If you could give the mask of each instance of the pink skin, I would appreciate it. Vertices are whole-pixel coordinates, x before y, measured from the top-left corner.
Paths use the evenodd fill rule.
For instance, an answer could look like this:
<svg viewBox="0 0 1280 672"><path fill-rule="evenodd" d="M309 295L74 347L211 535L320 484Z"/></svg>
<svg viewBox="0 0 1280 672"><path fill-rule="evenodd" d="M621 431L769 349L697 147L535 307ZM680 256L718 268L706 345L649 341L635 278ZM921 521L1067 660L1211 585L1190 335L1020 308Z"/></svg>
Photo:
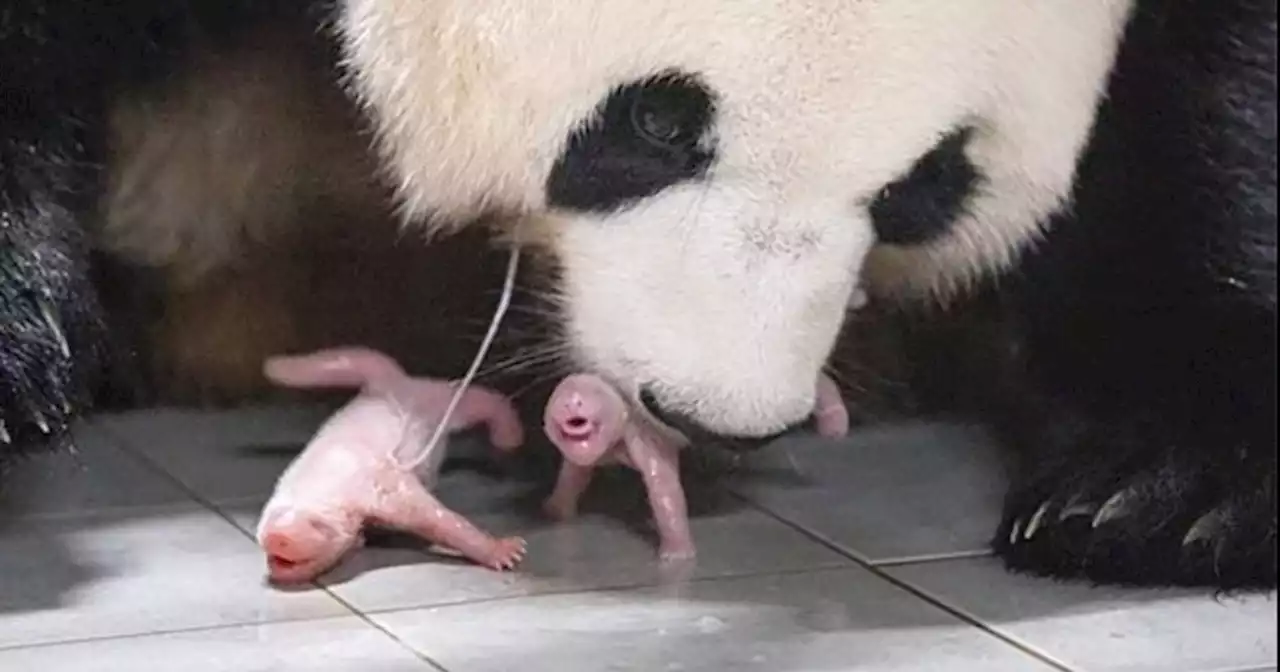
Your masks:
<svg viewBox="0 0 1280 672"><path fill-rule="evenodd" d="M257 532L258 541L267 553L268 574L273 583L306 583L335 567L347 553L363 544L362 530L368 523L400 530L456 551L475 562L497 570L511 569L523 559L526 544L521 538L493 538L429 494L443 456L443 444L431 455L420 455L455 388L445 381L408 377L393 360L373 350L352 348L328 350L302 356L270 358L263 369L268 378L279 384L293 387L361 387L360 393L326 422L301 454L287 467L262 515ZM502 450L512 450L523 444L523 429L515 410L504 396L473 385L464 395L449 425L451 431L485 423L492 444Z"/></svg>
<svg viewBox="0 0 1280 672"><path fill-rule="evenodd" d="M580 498L589 486L596 467L620 464L639 471L646 487L659 537L659 557L665 561L694 558L696 551L689 527L686 501L679 475L679 445L659 433L644 419L631 417L629 405L613 387L595 375L570 375L558 385L548 403L544 416L544 429L564 458L554 490L544 503L544 511L554 518L565 520L575 516ZM824 375L818 385L815 413L818 433L828 437L840 437L848 432L849 416L836 385Z"/></svg>
<svg viewBox="0 0 1280 672"><path fill-rule="evenodd" d="M850 416L838 387L830 377L822 375L818 382L814 415L816 424L815 428L818 435L827 438L841 438L847 435L850 428Z"/></svg>

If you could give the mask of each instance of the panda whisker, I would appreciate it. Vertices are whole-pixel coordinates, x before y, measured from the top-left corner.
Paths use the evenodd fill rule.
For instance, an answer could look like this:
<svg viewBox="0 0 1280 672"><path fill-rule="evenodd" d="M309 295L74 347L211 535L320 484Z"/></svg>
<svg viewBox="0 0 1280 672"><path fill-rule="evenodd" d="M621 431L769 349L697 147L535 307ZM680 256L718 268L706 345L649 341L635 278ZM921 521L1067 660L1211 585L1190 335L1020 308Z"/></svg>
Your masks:
<svg viewBox="0 0 1280 672"><path fill-rule="evenodd" d="M564 358L567 353L567 347L559 341L545 343L538 346L523 349L509 357L495 361L484 369L479 375L483 377L492 377L497 375L514 373Z"/></svg>
<svg viewBox="0 0 1280 672"><path fill-rule="evenodd" d="M541 304L562 305L563 299L558 292L535 284L524 283L515 285L512 295L524 301L534 304ZM487 289L482 292L484 296L496 295L500 292L493 289ZM518 305L524 307L534 307L527 303L513 303L511 307L513 310Z"/></svg>
<svg viewBox="0 0 1280 672"><path fill-rule="evenodd" d="M500 367L496 367L485 372L485 376L490 378L502 375L509 375L536 370L544 365L554 364L563 358L562 353L547 353L537 356L524 358L518 361L512 362Z"/></svg>
<svg viewBox="0 0 1280 672"><path fill-rule="evenodd" d="M832 378L841 388L845 388L855 392L866 392L867 390L857 366L843 361L837 357L823 368L824 372ZM848 369L855 369L851 373Z"/></svg>
<svg viewBox="0 0 1280 672"><path fill-rule="evenodd" d="M806 477L807 473L803 470L795 456L794 450L788 446L783 446L783 453L793 474L802 478Z"/></svg>
<svg viewBox="0 0 1280 672"><path fill-rule="evenodd" d="M496 358L488 368L504 366L513 362L518 362L533 358L537 358L564 351L567 347L557 339L549 339L543 336L525 345L522 345L504 357Z"/></svg>
<svg viewBox="0 0 1280 672"><path fill-rule="evenodd" d="M509 396L513 399L519 399L540 386L570 373L570 368L568 365L568 360L550 362L546 371L538 375L533 377Z"/></svg>
<svg viewBox="0 0 1280 672"><path fill-rule="evenodd" d="M823 372L830 377L841 387L852 386L854 385L839 368L831 363L829 363L823 366Z"/></svg>
<svg viewBox="0 0 1280 672"><path fill-rule="evenodd" d="M549 320L556 320L560 318L560 312L553 307L538 305L530 305L520 304L522 305L512 306L511 312Z"/></svg>
<svg viewBox="0 0 1280 672"><path fill-rule="evenodd" d="M855 356L837 353L825 369L829 373L840 383L860 392L867 392L868 388L865 381L869 380L880 386L904 389L909 387L907 383L900 379L888 376L873 367L869 367Z"/></svg>

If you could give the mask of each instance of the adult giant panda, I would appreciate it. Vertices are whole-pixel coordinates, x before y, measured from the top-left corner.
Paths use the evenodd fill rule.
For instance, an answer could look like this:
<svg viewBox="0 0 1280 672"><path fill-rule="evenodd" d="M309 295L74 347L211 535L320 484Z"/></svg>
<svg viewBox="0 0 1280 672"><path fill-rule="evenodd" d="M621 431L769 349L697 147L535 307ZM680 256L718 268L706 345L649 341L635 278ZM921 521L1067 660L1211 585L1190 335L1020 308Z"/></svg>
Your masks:
<svg viewBox="0 0 1280 672"><path fill-rule="evenodd" d="M369 111L408 217L450 223L495 210L528 218L518 234L558 262L565 331L581 364L609 377L652 415L687 434L759 442L804 422L812 410L814 383L841 331L846 306L860 285L880 299L954 298L990 277L1002 278L1015 314L1024 397L1008 434L1024 449L994 546L1013 568L1113 583L1274 587L1276 579L1276 51L1275 0L875 1L558 0L550 5L509 0L343 0L339 20L354 90Z"/></svg>
<svg viewBox="0 0 1280 672"><path fill-rule="evenodd" d="M343 0L334 18L355 95L368 110L406 215L445 231L488 214L557 264L564 331L580 363L612 378L656 417L693 436L732 436L734 445L757 444L807 419L815 377L848 327L846 307L860 286L884 302L954 302L994 277L1017 332L1009 346L1020 402L1000 425L1024 456L994 545L1013 568L1104 582L1266 588L1275 586L1275 4L1250 0L1019 2L1014 0L837 2L786 0L769 3L560 0L552 7L509 0ZM90 197L110 100L120 91L156 90L193 37L239 33L265 11L308 22L306 3L129 2L110 9L53 0L17 0L0 12L0 132L0 409L5 445L27 445L61 433L97 377L100 328L76 214L89 209L73 196Z"/></svg>

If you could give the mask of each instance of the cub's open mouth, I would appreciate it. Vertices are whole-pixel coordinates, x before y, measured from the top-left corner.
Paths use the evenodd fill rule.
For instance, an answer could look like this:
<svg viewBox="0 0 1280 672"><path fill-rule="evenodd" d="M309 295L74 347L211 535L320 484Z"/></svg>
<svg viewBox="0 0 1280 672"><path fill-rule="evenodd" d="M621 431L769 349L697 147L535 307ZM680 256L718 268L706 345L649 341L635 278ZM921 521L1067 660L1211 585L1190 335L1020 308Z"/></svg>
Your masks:
<svg viewBox="0 0 1280 672"><path fill-rule="evenodd" d="M294 569L302 565L302 562L290 559L277 555L268 556L268 564L273 569L289 570Z"/></svg>

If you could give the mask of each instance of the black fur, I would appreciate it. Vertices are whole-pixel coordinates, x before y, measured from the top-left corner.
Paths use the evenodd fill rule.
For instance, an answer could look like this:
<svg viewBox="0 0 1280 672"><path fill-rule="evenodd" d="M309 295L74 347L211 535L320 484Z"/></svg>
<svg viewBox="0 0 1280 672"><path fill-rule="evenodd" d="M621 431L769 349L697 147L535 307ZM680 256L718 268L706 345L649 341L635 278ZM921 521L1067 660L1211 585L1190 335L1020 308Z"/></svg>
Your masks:
<svg viewBox="0 0 1280 672"><path fill-rule="evenodd" d="M916 245L926 243L947 233L951 227L965 212L969 201L984 179L976 166L968 158L965 151L972 133L972 128L960 128L943 137L936 146L917 161L906 175L884 187L869 204L868 209L880 243L898 245Z"/></svg>
<svg viewBox="0 0 1280 672"><path fill-rule="evenodd" d="M1110 583L1203 585L1229 589L1276 586L1276 283L1276 6L1274 0L1141 0L1081 172L1072 210L1057 218L1045 243L1023 265L1006 298L1018 320L1019 404L999 425L1023 451L995 549L1016 570ZM112 3L77 0L9 0L0 10L0 423L0 457L63 437L69 421L89 406L103 373L103 321L91 281L83 224L96 198L107 100L121 88L141 86L181 65L183 43L196 32L233 38L239 26L264 12L301 12L323 4L301 0L128 0ZM569 144L547 185L553 206L610 211L677 182L699 178L715 158L703 135L714 115L714 96L694 79L672 76L619 88ZM923 227L892 225L903 213L878 216L881 236L912 242L930 237L962 201L948 197L927 203ZM658 143L636 131L637 100L678 122L681 131ZM951 162L942 175L965 176Z"/></svg>
<svg viewBox="0 0 1280 672"><path fill-rule="evenodd" d="M621 208L678 183L695 179L704 174L714 160L714 149L708 146L704 137L714 118L714 95L696 78L676 71L617 87L600 105L594 116L569 137L565 150L549 174L546 190L549 205L570 210L607 212ZM645 129L645 125L655 125L671 131L669 137L657 137Z"/></svg>
<svg viewBox="0 0 1280 672"><path fill-rule="evenodd" d="M95 160L100 153L108 76L107 65L116 55L128 62L130 48L142 45L124 12L120 17L96 3L17 1L0 10L0 181L0 457L63 437L69 422L88 404L90 388L101 369L100 350L102 331L95 293L88 278L87 245L79 219L93 201L97 179Z"/></svg>
<svg viewBox="0 0 1280 672"><path fill-rule="evenodd" d="M91 407L95 394L108 382L104 321L91 277L86 224L98 197L108 109L112 97L125 90L147 86L182 63L183 47L196 32L208 39L233 39L237 26L272 13L311 11L307 3L266 0L206 2L199 0L127 0L111 3L64 0L9 0L0 10L0 463L13 455L62 441L72 420Z"/></svg>
<svg viewBox="0 0 1280 672"><path fill-rule="evenodd" d="M638 396L642 406L660 422L682 434L692 444L701 446L715 445L737 452L748 452L757 450L787 435L811 431L817 421L813 415L771 435L757 436L735 436L709 430L683 413L669 410L660 404L655 394L648 389L642 388Z"/></svg>
<svg viewBox="0 0 1280 672"><path fill-rule="evenodd" d="M1276 587L1276 3L1272 0L1140 1L1080 173L1072 210L1053 221L1050 236L1027 261L1011 295L1021 331L1021 360L1030 386L1013 422L1002 425L1020 448L1022 460L995 543L996 551L1016 570L1109 583L1206 585L1229 589Z"/></svg>

